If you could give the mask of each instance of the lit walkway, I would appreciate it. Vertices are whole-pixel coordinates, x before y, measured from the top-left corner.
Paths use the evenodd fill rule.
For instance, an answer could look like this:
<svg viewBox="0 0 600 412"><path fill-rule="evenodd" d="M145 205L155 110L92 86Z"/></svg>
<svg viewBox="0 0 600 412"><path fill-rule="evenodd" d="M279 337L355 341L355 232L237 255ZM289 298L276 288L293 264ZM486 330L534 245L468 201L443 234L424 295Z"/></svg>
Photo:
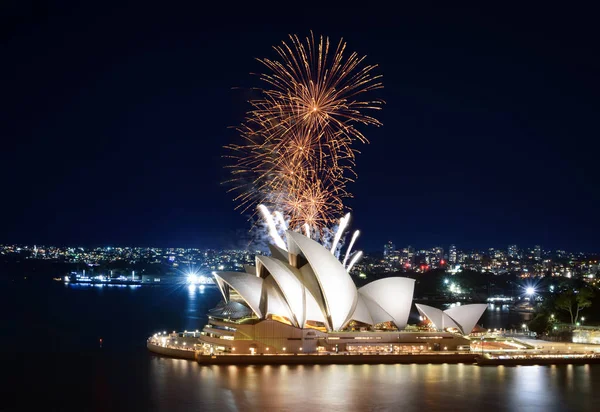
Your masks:
<svg viewBox="0 0 600 412"><path fill-rule="evenodd" d="M523 337L517 339L535 347L539 350L546 351L555 351L566 352L570 351L577 352L587 352L592 351L600 353L600 345L586 344L581 343L559 342L546 341L542 340Z"/></svg>

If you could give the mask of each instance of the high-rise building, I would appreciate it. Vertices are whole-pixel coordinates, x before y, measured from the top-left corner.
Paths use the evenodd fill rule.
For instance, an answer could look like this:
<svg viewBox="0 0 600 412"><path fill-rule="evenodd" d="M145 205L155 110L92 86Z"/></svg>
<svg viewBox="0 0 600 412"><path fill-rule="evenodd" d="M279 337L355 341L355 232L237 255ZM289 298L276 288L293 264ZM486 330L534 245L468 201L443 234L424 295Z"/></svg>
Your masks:
<svg viewBox="0 0 600 412"><path fill-rule="evenodd" d="M542 257L541 246L539 245L535 245L534 250L534 256L535 260L540 261Z"/></svg>
<svg viewBox="0 0 600 412"><path fill-rule="evenodd" d="M508 257L513 259L517 259L519 258L518 249L517 245L509 245L508 248Z"/></svg>
<svg viewBox="0 0 600 412"><path fill-rule="evenodd" d="M431 252L431 255L429 260L432 265L437 267L441 265L444 259L444 250L443 248L438 246L439 247L434 247Z"/></svg>
<svg viewBox="0 0 600 412"><path fill-rule="evenodd" d="M403 249L402 248L401 257L401 264L406 267L410 267L414 266L414 258L415 252L413 247L409 245L409 246Z"/></svg>
<svg viewBox="0 0 600 412"><path fill-rule="evenodd" d="M448 259L450 264L456 264L457 262L457 250L455 245L450 245L449 250Z"/></svg>
<svg viewBox="0 0 600 412"><path fill-rule="evenodd" d="M388 241L384 246L384 258L386 258L392 256L396 249L395 245L391 242L393 241Z"/></svg>

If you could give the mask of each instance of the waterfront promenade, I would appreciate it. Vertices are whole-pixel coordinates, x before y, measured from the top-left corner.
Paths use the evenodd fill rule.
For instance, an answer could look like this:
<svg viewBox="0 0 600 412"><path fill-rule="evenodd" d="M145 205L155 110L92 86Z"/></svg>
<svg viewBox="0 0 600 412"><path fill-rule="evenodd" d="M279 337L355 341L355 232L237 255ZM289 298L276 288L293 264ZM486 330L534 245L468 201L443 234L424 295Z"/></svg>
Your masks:
<svg viewBox="0 0 600 412"><path fill-rule="evenodd" d="M285 354L281 353L257 355L243 354L205 354L197 342L197 331L166 335L155 335L147 339L148 350L159 355L196 361L201 364L210 365L235 365L324 364L448 364L469 363L481 365L526 365L600 363L600 345L593 345L553 342L523 338L519 339L531 349L495 350L482 350L474 344L470 352L454 352L448 351L393 354L360 354L338 353L298 354Z"/></svg>

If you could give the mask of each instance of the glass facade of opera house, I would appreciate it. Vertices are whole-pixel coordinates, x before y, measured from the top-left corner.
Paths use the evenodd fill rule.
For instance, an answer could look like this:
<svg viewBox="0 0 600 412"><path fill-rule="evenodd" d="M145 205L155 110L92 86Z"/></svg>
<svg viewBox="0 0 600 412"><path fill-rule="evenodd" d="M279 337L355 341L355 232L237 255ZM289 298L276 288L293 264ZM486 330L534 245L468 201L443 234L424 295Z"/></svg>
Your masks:
<svg viewBox="0 0 600 412"><path fill-rule="evenodd" d="M470 343L467 337L486 308L486 304L465 305L444 311L425 305L416 305L419 312L428 323L428 329L422 330L407 326L414 289L414 279L393 277L377 280L357 289L346 269L330 251L315 241L297 232L287 231L287 250L271 245L271 257L256 256L256 266L245 266L245 272L214 272L215 280L224 298L209 314L209 322L204 328L200 337L205 353L256 354L338 352L361 353L415 353L429 351L468 350Z"/></svg>

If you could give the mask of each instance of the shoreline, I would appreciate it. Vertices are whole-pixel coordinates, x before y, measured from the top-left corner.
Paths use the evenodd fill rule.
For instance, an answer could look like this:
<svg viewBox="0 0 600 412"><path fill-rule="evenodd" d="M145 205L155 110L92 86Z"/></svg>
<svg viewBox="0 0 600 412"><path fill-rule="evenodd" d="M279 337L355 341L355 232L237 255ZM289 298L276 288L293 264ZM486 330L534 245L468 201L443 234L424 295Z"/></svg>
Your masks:
<svg viewBox="0 0 600 412"><path fill-rule="evenodd" d="M280 354L250 355L205 355L198 351L163 347L147 341L147 349L152 353L162 356L180 359L193 360L202 365L315 365L342 364L346 365L375 364L471 364L479 366L526 366L537 365L541 366L573 364L571 365L600 364L600 357L590 355L558 354L553 357L536 357L532 354L528 357L510 358L503 359L486 357L472 352L468 353L407 354L388 354L384 355L370 354Z"/></svg>

